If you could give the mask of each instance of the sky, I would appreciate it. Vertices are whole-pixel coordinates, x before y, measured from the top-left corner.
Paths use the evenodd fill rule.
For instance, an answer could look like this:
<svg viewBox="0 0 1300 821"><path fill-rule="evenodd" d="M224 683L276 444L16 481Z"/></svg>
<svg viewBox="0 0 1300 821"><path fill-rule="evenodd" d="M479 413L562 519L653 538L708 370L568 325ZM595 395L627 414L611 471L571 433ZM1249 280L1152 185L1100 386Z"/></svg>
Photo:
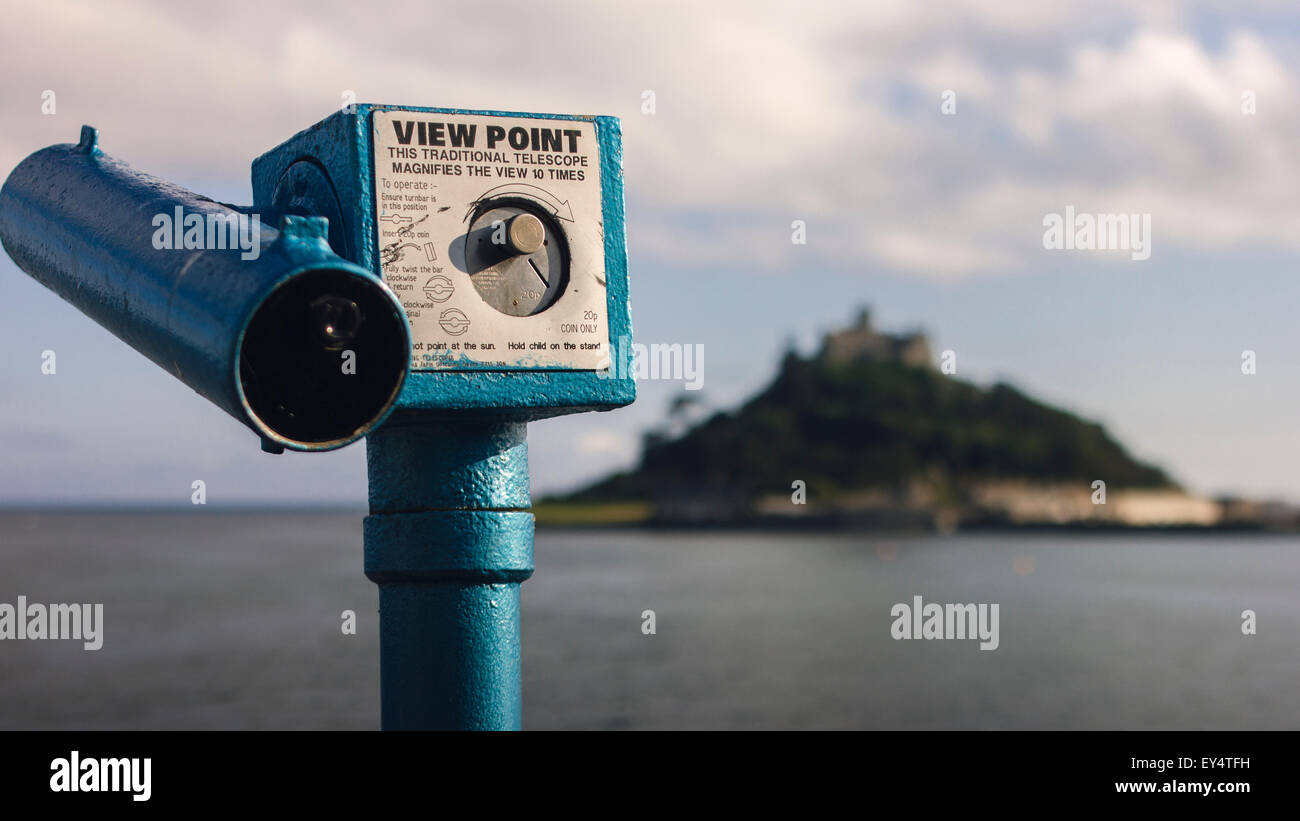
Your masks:
<svg viewBox="0 0 1300 821"><path fill-rule="evenodd" d="M0 6L0 175L46 144L75 141L82 123L95 125L106 153L219 200L249 203L251 160L349 101L622 117L632 311L637 342L702 345L704 407L730 409L767 384L788 341L807 353L866 304L882 329L927 331L934 351L954 351L958 377L986 385L1003 379L1046 401L1101 421L1140 458L1153 461L1197 494L1231 493L1300 502L1300 322L1300 161L1300 8L1281 2L1021 2L409 4L48 2ZM0 504L189 504L193 480L204 480L211 506L275 503L361 506L367 494L363 442L329 454L263 454L253 434L36 283L0 257ZM642 432L660 423L684 381L645 381L630 408L533 423L529 435L534 495L566 490L636 461ZM1125 251L1044 248L1044 217L1077 213L1150 215L1149 259ZM57 352L57 373L40 371L45 350ZM1255 351L1256 373L1241 372L1245 350ZM805 225L806 243L792 242L794 221Z"/></svg>

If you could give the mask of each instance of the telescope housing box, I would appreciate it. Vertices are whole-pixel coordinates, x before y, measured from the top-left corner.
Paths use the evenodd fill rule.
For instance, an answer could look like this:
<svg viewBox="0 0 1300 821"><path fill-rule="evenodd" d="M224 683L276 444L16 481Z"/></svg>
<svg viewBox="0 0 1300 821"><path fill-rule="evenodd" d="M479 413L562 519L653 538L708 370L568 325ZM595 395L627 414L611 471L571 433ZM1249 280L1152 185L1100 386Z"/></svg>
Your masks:
<svg viewBox="0 0 1300 821"><path fill-rule="evenodd" d="M324 216L329 222L328 241L335 253L382 278L402 303L411 325L412 368L396 404L396 411L528 420L589 410L610 410L635 399L628 289L620 126L617 118L363 104L344 108L255 159L252 169L254 201L285 213Z"/></svg>

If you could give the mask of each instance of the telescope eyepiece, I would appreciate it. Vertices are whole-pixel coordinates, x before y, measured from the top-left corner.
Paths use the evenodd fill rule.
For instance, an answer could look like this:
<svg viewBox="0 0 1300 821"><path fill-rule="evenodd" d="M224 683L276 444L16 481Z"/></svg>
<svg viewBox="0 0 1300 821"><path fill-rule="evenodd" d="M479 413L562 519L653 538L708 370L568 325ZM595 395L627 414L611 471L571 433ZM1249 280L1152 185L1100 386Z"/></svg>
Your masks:
<svg viewBox="0 0 1300 821"><path fill-rule="evenodd" d="M403 386L411 357L408 322L400 306L378 279L338 268L317 268L298 273L280 284L253 313L240 344L239 385L247 407L259 428L273 441L298 449L326 449L345 444L368 430L385 415Z"/></svg>

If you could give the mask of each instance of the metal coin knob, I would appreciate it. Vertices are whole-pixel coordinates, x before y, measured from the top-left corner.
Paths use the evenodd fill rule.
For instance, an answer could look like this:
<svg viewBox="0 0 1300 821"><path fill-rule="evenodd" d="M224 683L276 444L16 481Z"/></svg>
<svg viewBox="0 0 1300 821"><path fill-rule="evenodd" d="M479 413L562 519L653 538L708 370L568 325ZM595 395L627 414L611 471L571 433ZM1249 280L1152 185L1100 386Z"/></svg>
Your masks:
<svg viewBox="0 0 1300 821"><path fill-rule="evenodd" d="M534 253L541 249L545 238L545 228L537 217L528 213L520 213L509 220L507 232L509 245L515 254L525 255Z"/></svg>

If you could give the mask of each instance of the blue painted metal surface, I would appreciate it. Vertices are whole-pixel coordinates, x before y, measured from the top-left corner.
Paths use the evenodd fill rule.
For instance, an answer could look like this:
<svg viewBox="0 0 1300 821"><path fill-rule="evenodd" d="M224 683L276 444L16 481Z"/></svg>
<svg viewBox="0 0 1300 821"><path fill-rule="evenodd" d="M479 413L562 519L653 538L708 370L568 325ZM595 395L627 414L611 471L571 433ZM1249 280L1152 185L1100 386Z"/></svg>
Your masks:
<svg viewBox="0 0 1300 821"><path fill-rule="evenodd" d="M381 315L366 321L381 323L410 357L409 325L399 302L376 275L333 254L324 240L324 221L299 216L264 224L247 210L221 204L139 171L101 152L94 128L84 127L80 143L57 145L33 153L11 173L0 192L0 240L18 266L137 350L257 432L269 449L327 450L355 441L385 418L401 388L408 365L396 366L375 409L356 424L322 436L300 436L272 419L276 398L262 401L262 388L248 368L247 333L264 306L278 303L280 296L328 276L335 284L373 297ZM194 215L244 223L250 248L161 249L155 245L159 216ZM327 403L347 397L323 397L319 413L344 412L342 406L331 408Z"/></svg>
<svg viewBox="0 0 1300 821"><path fill-rule="evenodd" d="M521 726L519 585L533 572L533 520L529 501L526 426L519 422L432 422L404 413L370 436L367 445L371 514L365 521L365 575L380 586L381 712L384 729L512 730Z"/></svg>

